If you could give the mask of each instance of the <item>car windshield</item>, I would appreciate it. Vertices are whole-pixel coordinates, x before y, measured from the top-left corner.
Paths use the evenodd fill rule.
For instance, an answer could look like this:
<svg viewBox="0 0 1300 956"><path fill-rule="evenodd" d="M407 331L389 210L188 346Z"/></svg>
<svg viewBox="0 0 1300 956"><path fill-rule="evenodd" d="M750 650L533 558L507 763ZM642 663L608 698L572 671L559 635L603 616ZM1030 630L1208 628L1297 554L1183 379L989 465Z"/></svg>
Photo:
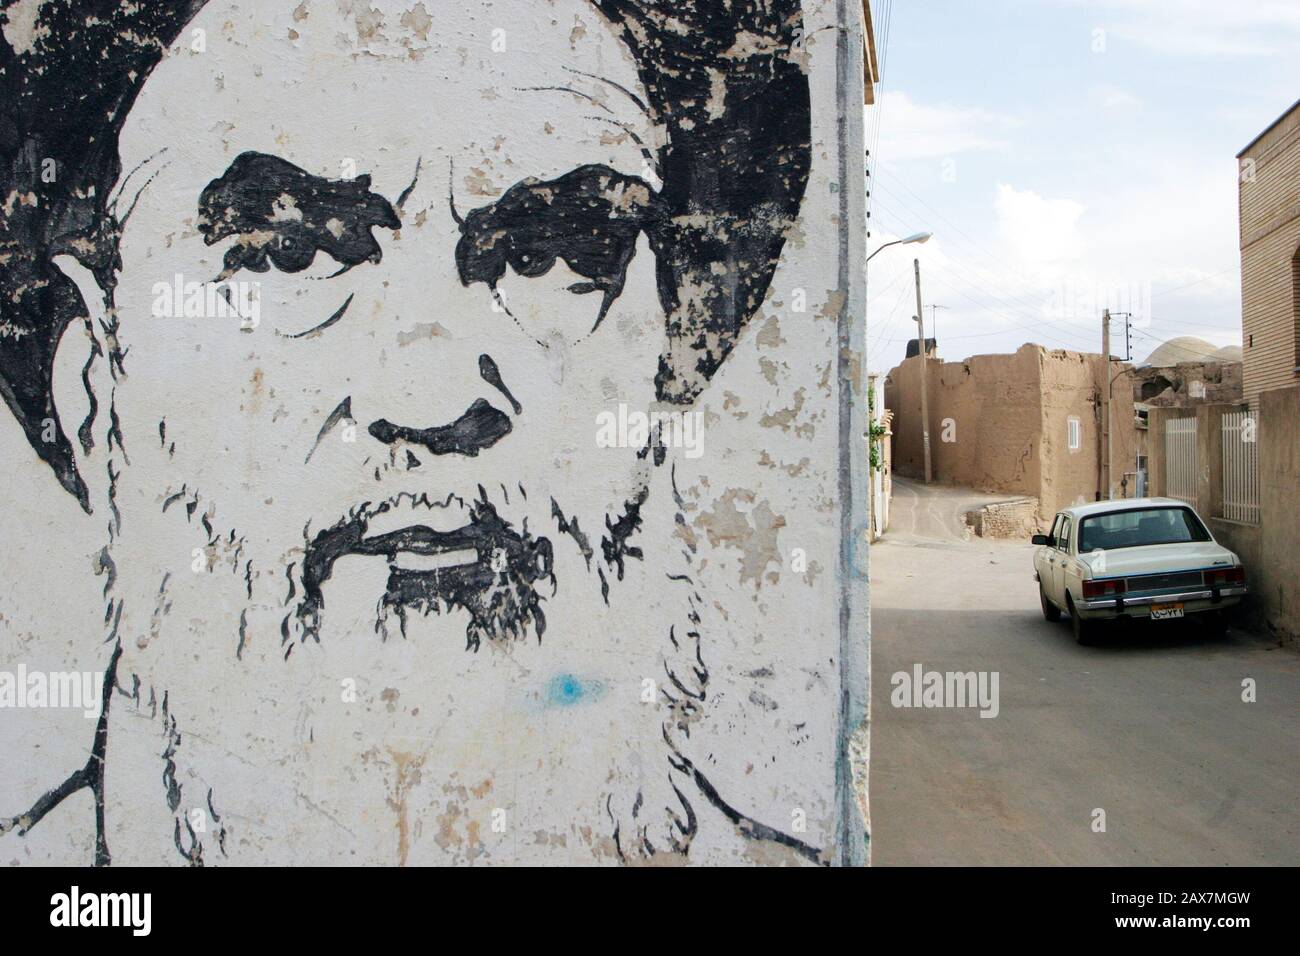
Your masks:
<svg viewBox="0 0 1300 956"><path fill-rule="evenodd" d="M1211 536L1197 516L1189 508L1176 506L1114 512L1085 517L1081 520L1078 547L1079 553L1153 545L1209 541Z"/></svg>

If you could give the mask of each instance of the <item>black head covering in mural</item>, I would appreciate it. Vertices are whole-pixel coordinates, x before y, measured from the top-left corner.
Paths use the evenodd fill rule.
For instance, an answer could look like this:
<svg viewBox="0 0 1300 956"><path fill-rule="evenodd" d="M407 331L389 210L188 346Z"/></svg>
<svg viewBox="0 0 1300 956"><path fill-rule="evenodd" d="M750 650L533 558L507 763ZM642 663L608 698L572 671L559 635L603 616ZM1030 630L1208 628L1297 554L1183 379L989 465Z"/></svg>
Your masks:
<svg viewBox="0 0 1300 956"><path fill-rule="evenodd" d="M666 320L666 341L655 380L661 400L691 402L716 372L765 296L806 186L811 155L809 82L795 54L803 18L798 0L591 0L632 54L647 99L625 90L665 135L652 160L662 188L602 166L584 166L548 182L518 182L497 201L461 217L456 262L462 282L496 284L508 265L523 276L543 275L559 257L586 280L572 291L602 293L599 322L621 292L639 233L645 231L656 261L657 290ZM43 3L18 24L18 4L5 0L2 14L8 27L0 42L0 391L32 446L88 512L89 497L52 396L54 355L66 327L90 314L75 284L54 263L55 256L71 255L91 272L110 305L120 261L116 246L123 218L109 192L121 173L117 141L126 116L152 70L205 0L157 0L136 4L91 0ZM116 343L117 318L110 307L102 329L114 375L121 369ZM76 434L89 452L97 400L85 381L92 409Z"/></svg>
<svg viewBox="0 0 1300 956"><path fill-rule="evenodd" d="M510 188L498 201L458 217L462 234L455 253L461 282L496 284L508 264L524 277L542 275L560 258L588 281L571 287L571 291L603 293L597 326L622 290L639 232L644 230L656 260L657 291L666 320L667 341L655 379L659 399L684 404L694 400L731 351L741 330L762 304L807 184L811 154L810 85L796 54L803 23L799 0L737 0L728 4L702 0L593 0L632 54L647 101L624 89L662 131L664 145L650 156L663 188L599 165L583 166L550 181L526 180Z"/></svg>
<svg viewBox="0 0 1300 956"><path fill-rule="evenodd" d="M14 2L4 2L5 31L0 36L0 392L39 457L50 465L62 486L90 511L87 489L76 469L73 449L52 402L53 359L61 336L73 320L88 321L88 308L75 284L52 262L56 256L71 255L92 273L106 295L110 294L118 268L117 235L120 222L107 193L121 173L117 139L133 101L165 50L203 4L203 0L152 0L148 3L124 4L114 0L41 3L34 16ZM96 399L90 394L92 409L77 435L85 451L92 447L91 423ZM116 318L110 314L103 331L112 349Z"/></svg>

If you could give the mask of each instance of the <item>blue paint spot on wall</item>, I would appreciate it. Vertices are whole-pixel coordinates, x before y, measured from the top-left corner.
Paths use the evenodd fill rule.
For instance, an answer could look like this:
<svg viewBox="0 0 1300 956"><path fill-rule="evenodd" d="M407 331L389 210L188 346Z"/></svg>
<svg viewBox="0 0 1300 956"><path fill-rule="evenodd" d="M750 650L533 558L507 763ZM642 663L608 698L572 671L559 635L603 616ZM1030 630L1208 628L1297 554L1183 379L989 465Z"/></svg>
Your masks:
<svg viewBox="0 0 1300 956"><path fill-rule="evenodd" d="M567 707L598 698L603 692L603 685L600 681L584 680L572 674L562 673L552 678L546 686L545 701L548 706Z"/></svg>

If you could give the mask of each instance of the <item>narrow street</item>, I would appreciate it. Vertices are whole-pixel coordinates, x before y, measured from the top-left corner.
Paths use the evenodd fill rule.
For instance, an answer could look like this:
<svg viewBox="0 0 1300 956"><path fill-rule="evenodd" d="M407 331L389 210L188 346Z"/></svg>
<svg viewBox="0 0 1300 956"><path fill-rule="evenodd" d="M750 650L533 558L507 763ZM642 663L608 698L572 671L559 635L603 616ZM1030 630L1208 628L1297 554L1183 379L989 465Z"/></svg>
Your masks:
<svg viewBox="0 0 1300 956"><path fill-rule="evenodd" d="M874 865L1248 865L1300 863L1300 832L1294 783L1300 760L1300 654L1234 628L1225 639L1213 639L1193 624L1179 622L1116 631L1099 647L1076 646L1067 620L1049 625L1040 612L1029 543L994 542L964 536L963 512L991 498L960 489L924 485L895 477L890 531L870 550L873 684L870 784ZM1000 691L997 717L982 719L977 709L893 707L891 675L919 664L927 671L997 671ZM1242 702L1245 678L1256 681L1256 703ZM1105 812L1105 832L1093 832L1097 808Z"/></svg>

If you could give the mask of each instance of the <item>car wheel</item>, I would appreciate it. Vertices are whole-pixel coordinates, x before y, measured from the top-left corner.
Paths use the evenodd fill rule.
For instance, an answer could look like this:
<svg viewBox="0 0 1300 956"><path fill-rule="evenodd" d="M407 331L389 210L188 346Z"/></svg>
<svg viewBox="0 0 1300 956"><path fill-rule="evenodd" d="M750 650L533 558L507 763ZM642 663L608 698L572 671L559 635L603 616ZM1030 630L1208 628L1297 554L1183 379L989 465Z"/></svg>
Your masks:
<svg viewBox="0 0 1300 956"><path fill-rule="evenodd" d="M1082 646L1090 646L1096 643L1096 636L1098 628L1098 624L1085 621L1074 607L1073 602L1067 599L1071 616L1071 624L1074 637L1077 643Z"/></svg>
<svg viewBox="0 0 1300 956"><path fill-rule="evenodd" d="M1040 582L1040 600L1043 616L1049 622L1059 622L1061 615L1060 609L1055 606L1046 596L1042 583Z"/></svg>

